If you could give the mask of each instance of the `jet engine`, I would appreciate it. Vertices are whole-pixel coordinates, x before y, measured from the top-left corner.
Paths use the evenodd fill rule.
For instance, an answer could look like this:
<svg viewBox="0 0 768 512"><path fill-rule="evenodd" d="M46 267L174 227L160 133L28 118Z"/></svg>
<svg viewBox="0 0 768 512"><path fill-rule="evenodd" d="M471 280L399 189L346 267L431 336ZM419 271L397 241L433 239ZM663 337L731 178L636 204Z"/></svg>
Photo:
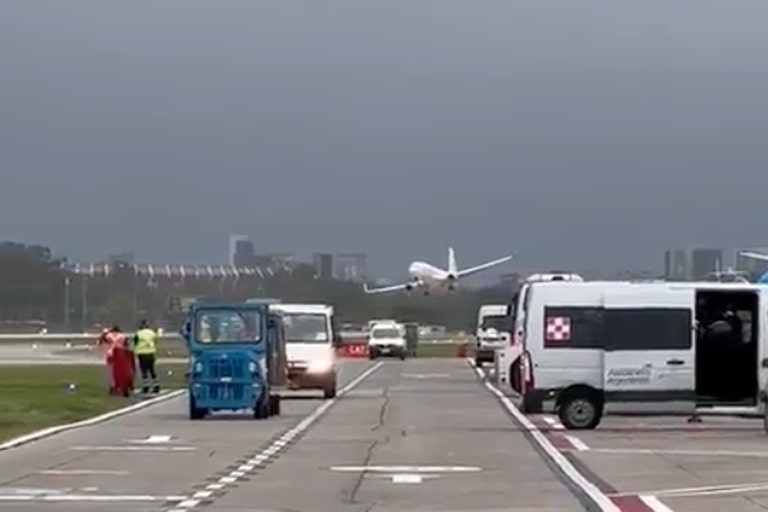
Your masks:
<svg viewBox="0 0 768 512"><path fill-rule="evenodd" d="M457 280L456 276L450 273L447 277L448 285L447 283L447 288L449 292L453 292L456 288Z"/></svg>

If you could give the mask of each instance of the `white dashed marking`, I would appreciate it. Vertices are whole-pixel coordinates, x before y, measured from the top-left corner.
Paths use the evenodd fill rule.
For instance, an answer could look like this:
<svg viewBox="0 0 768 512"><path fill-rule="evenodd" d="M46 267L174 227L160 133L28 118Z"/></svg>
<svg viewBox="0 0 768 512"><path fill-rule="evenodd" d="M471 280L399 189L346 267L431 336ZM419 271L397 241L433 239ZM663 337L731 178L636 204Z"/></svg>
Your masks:
<svg viewBox="0 0 768 512"><path fill-rule="evenodd" d="M298 424L285 432L269 446L261 452L223 477L219 478L218 482L206 485L206 491L198 491L189 496L185 496L182 501L172 508L166 510L166 512L187 512L201 504L201 500L208 498L213 495L212 491L221 490L228 484L232 484L244 477L253 469L268 460L275 457L288 446L293 439L307 430L311 425L317 421L343 396L353 389L382 366L384 364L379 362L369 368L337 392L336 398L326 400ZM209 493L203 497L201 493Z"/></svg>

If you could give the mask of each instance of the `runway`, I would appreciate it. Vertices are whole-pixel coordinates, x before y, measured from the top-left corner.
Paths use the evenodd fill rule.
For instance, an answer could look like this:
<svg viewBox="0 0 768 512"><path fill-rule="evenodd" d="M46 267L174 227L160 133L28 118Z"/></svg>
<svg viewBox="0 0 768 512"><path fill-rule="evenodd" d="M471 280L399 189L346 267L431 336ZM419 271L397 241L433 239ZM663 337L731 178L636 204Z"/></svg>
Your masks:
<svg viewBox="0 0 768 512"><path fill-rule="evenodd" d="M29 511L164 511L178 510L279 511L511 510L584 510L572 493L553 476L546 463L463 360L343 361L340 375L345 391L337 400L325 401L319 399L285 400L282 416L264 421L242 418L215 418L193 423L187 419L184 396L107 423L64 434L0 453L0 510Z"/></svg>
<svg viewBox="0 0 768 512"><path fill-rule="evenodd" d="M216 417L194 422L187 419L184 395L102 424L68 432L0 453L0 510L27 512L127 511L138 512L250 511L261 512L527 511L700 512L765 510L768 505L768 441L759 421L729 418L705 419L703 424L686 424L684 418L608 417L596 431L566 432L553 415L522 416L507 398L462 359L415 359L402 361L342 360L340 371L341 392L335 401L291 393L280 417L259 421L243 416Z"/></svg>

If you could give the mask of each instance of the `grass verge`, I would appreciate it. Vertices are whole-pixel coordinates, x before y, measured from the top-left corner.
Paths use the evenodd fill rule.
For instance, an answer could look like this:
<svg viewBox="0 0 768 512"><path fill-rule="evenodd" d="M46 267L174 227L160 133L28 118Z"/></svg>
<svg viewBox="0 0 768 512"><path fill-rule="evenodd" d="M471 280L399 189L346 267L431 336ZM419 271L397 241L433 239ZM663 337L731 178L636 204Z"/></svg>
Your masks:
<svg viewBox="0 0 768 512"><path fill-rule="evenodd" d="M443 344L433 343L425 344L420 344L417 349L417 357L427 357L450 358L457 357L459 345L455 344Z"/></svg>
<svg viewBox="0 0 768 512"><path fill-rule="evenodd" d="M108 396L106 368L100 365L33 365L29 366L5 366L0 369L0 440L6 440L29 432L56 425L78 421L135 403L138 399ZM158 364L158 371L164 389L183 387L186 365L174 364Z"/></svg>

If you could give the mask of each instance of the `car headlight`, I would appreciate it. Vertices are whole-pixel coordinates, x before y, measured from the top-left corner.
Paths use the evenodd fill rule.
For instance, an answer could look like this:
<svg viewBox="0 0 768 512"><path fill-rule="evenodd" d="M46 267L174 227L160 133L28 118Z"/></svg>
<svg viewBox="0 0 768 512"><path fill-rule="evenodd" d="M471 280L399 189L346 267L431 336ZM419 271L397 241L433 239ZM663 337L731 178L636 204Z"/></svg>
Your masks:
<svg viewBox="0 0 768 512"><path fill-rule="evenodd" d="M307 371L311 373L323 373L330 370L333 365L333 360L330 358L323 358L319 359L316 359L310 362Z"/></svg>

